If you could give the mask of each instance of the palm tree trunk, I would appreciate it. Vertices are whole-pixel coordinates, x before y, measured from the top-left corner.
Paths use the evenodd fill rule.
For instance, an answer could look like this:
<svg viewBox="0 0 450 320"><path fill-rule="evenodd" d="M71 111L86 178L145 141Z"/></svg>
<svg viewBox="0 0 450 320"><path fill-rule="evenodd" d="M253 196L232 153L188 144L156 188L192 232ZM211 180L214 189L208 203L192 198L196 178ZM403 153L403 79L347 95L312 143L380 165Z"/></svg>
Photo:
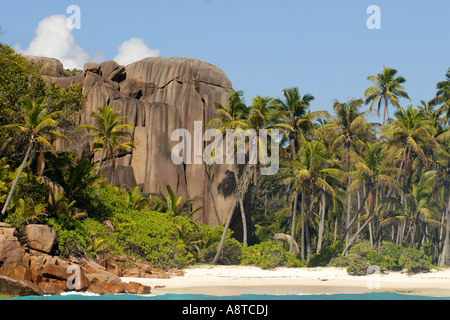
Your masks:
<svg viewBox="0 0 450 320"><path fill-rule="evenodd" d="M292 141L290 143L291 151L291 156L290 154L291 160L295 160L295 138L294 138L290 140Z"/></svg>
<svg viewBox="0 0 450 320"><path fill-rule="evenodd" d="M115 184L115 180L116 164L116 158L114 152L112 155L112 159L111 176L111 186L114 186Z"/></svg>
<svg viewBox="0 0 450 320"><path fill-rule="evenodd" d="M248 173L249 168L253 168L251 165L247 164L242 175L241 179L238 178L238 169L236 163L234 163L234 175L236 186L236 197L239 202L241 214L243 229L243 243L245 247L247 244L247 225L244 206L243 203L243 198L247 190L248 183L247 179L251 178L251 174L249 178L249 171Z"/></svg>
<svg viewBox="0 0 450 320"><path fill-rule="evenodd" d="M101 168L103 163L104 155L106 147L105 145L102 150L101 156L99 164L99 169L98 167L97 175L101 174L100 173Z"/></svg>
<svg viewBox="0 0 450 320"><path fill-rule="evenodd" d="M248 242L247 237L247 225L245 213L243 202L243 198L239 198L239 201L241 214L243 229L243 245L246 246L247 246Z"/></svg>
<svg viewBox="0 0 450 320"><path fill-rule="evenodd" d="M446 210L446 216L447 220L446 225L446 231L443 249L442 251L441 260L439 264L439 266L443 266L447 265L447 261L450 257L450 251L449 253L450 246L449 242L450 234L449 236L450 228L450 193L449 195L448 202Z"/></svg>
<svg viewBox="0 0 450 320"><path fill-rule="evenodd" d="M308 267L310 261L311 255L311 244L309 230L308 226L308 222L306 222L305 229L306 240L307 250L307 256L306 260L305 267ZM308 221L307 219L306 221Z"/></svg>
<svg viewBox="0 0 450 320"><path fill-rule="evenodd" d="M350 185L351 181L350 177L348 177L347 182L347 209L346 224L346 228L348 228L350 222L351 208L351 194L348 189ZM346 163L347 161L346 168L346 173L348 174L350 170L350 152L349 147L346 147ZM346 236L346 241L347 243L349 236L349 232Z"/></svg>
<svg viewBox="0 0 450 320"><path fill-rule="evenodd" d="M338 222L338 218L336 214L335 220L334 235L334 239L333 244L335 244L337 240L337 236Z"/></svg>
<svg viewBox="0 0 450 320"><path fill-rule="evenodd" d="M317 253L319 253L321 249L322 245L323 232L324 228L325 208L325 192L323 192L322 195L322 200L320 206L320 211L319 209L320 215L319 227L318 236Z"/></svg>
<svg viewBox="0 0 450 320"><path fill-rule="evenodd" d="M290 247L289 252L293 254L294 244L295 231L296 223L297 205L298 199L298 195L297 190L294 195L294 198L292 208L292 221L291 232Z"/></svg>
<svg viewBox="0 0 450 320"><path fill-rule="evenodd" d="M305 194L304 190L302 190L301 205L301 260L304 260L305 256L304 246L305 244L305 221L305 214L304 210Z"/></svg>
<svg viewBox="0 0 450 320"><path fill-rule="evenodd" d="M215 197L212 186L210 173L206 163L204 163L206 175L207 175L208 187L213 204L214 209L219 225L222 225L221 219L219 214L217 206Z"/></svg>
<svg viewBox="0 0 450 320"><path fill-rule="evenodd" d="M235 200L230 210L226 223L224 227L224 231L223 231L220 243L215 256L211 263L212 264L217 264L218 261L222 254L227 234L232 218L234 212L237 204L237 200L236 202Z"/></svg>
<svg viewBox="0 0 450 320"><path fill-rule="evenodd" d="M5 215L10 202L18 183L19 179L27 161L33 146L34 142L34 136L32 136L30 140L28 148L22 163L20 167L16 177L14 181L5 203L1 212L0 218L0 222L2 220Z"/></svg>
<svg viewBox="0 0 450 320"><path fill-rule="evenodd" d="M314 201L313 202L314 196L314 195L312 191L310 193L310 201L308 213L308 217L305 220L305 233L306 239L307 253L307 257L305 267L308 267L310 261L311 255L311 242L309 230L308 224L309 226L309 220L312 216L313 207Z"/></svg>

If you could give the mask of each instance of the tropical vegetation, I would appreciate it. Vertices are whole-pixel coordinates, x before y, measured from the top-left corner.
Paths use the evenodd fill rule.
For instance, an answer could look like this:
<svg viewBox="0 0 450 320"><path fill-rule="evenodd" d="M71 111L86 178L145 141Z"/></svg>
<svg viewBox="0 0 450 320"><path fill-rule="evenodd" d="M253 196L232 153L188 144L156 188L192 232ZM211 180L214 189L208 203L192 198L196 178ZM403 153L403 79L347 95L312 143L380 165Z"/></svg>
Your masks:
<svg viewBox="0 0 450 320"><path fill-rule="evenodd" d="M45 85L36 68L6 45L0 44L0 112L0 188L1 220L14 225L20 234L27 223L44 223L55 229L58 235L57 255L99 257L109 254L132 255L164 268L181 267L195 263L250 264L268 268L280 266L345 266L353 274L362 274L373 264L385 270L423 271L437 265L447 265L450 260L449 234L450 230L450 131L449 127L450 69L436 86L435 96L416 105L411 103L406 86L407 81L394 69L385 67L377 74L366 79L369 83L363 97L333 102L329 111L311 110L313 94L300 92L300 87L286 88L278 98L256 96L248 106L241 91L230 91L228 105L217 104L217 117L207 124L223 133L229 128L237 132L249 129L280 130L280 169L276 175L260 175L260 164L234 165L235 199L226 221L220 221L219 208L214 207L219 227L203 226L192 219L197 199L184 199L176 195L170 186L159 196L142 194L138 188L127 190L114 184L116 157L134 147L131 133L133 128L109 106L100 106L92 115L92 125L77 126L76 119L85 99L79 86L62 89ZM83 130L92 143L92 156L86 159L55 147L57 143L71 143L63 133L67 128ZM230 222L235 211L239 212L244 230L242 243L233 238ZM244 207L245 194L251 194L250 207ZM377 114L383 119L381 124L373 120ZM282 239L274 240L275 233L284 235ZM104 169L106 162L112 168L110 173ZM207 176L213 167L205 166ZM256 140L259 149L265 145Z"/></svg>

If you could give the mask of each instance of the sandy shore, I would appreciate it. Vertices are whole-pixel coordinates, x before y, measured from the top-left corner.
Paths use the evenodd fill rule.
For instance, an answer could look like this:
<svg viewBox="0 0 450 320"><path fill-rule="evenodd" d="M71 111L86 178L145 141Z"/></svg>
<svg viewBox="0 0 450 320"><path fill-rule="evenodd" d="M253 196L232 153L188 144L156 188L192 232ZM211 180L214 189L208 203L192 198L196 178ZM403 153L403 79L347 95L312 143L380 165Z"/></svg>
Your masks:
<svg viewBox="0 0 450 320"><path fill-rule="evenodd" d="M428 296L450 297L450 268L414 275L396 272L385 274L374 274L366 276L354 276L348 275L345 269L335 268L279 268L272 270L264 270L258 267L240 266L204 266L195 266L184 270L185 276L175 276L170 279L152 279L122 278L123 282L136 281L152 287L152 294L164 294L168 293L185 294L202 294L218 296L229 296L247 294L291 295L312 294L321 294L387 292Z"/></svg>

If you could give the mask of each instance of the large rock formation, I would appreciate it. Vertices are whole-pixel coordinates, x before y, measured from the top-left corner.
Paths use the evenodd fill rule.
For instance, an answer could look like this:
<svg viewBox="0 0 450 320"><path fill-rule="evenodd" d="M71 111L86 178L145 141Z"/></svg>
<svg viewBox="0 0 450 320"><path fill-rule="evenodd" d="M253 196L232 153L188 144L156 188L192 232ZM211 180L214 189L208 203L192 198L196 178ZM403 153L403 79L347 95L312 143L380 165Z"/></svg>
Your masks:
<svg viewBox="0 0 450 320"><path fill-rule="evenodd" d="M144 59L127 66L120 66L114 61L108 61L101 64L87 63L82 73L69 77L59 77L43 76L46 81L62 88L75 84L81 84L87 99L78 124L95 124L90 114L99 107L109 105L126 118L126 122L136 127L133 133L135 149L118 159L117 164L115 183L132 188L139 185L143 193L156 194L166 191L166 185L170 185L173 190L185 199L197 197L201 199L195 204L204 208L194 215L195 221L215 226L217 222L206 178L204 164L174 164L171 159L171 149L180 142L171 140L171 134L176 129L187 129L194 137L194 121L201 121L204 125L211 119L217 117L214 101L226 105L232 85L221 69L205 62L188 58L166 58L158 57ZM222 222L225 222L234 199L231 195L234 188L234 181L231 174L232 165L214 165L212 186L218 205ZM69 148L79 156L86 157L90 155L90 144L83 132L74 133L69 130L72 146L60 141L59 149ZM236 214L232 227L237 233L241 231L239 214ZM108 178L111 170L106 167L103 171ZM99 161L99 153L93 158Z"/></svg>

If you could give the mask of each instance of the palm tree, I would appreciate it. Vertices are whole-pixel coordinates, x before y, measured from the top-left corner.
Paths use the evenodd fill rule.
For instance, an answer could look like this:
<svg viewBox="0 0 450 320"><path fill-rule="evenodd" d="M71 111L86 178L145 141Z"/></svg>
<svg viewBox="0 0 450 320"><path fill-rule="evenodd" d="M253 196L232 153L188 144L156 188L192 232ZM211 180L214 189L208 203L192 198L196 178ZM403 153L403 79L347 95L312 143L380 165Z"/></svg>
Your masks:
<svg viewBox="0 0 450 320"><path fill-rule="evenodd" d="M365 103L367 104L371 103L370 110L373 110L374 105L378 105L378 112L380 111L382 102L384 103L383 120L383 125L385 125L388 114L388 104L391 103L399 109L400 105L397 99L401 97L411 100L402 85L407 80L401 76L396 76L399 71L383 66L383 72L375 76L368 76L367 79L375 84L374 86L368 88L365 93Z"/></svg>
<svg viewBox="0 0 450 320"><path fill-rule="evenodd" d="M70 164L68 175L66 179L63 184L64 189L69 198L75 198L84 190L88 187L93 185L99 180L99 176L94 174L93 171L95 167L90 163L88 159L84 158L77 161L75 165Z"/></svg>
<svg viewBox="0 0 450 320"><path fill-rule="evenodd" d="M443 105L438 109L436 111L437 115L442 115L446 113L445 117L447 122L449 121L450 117L450 68L449 68L446 74L446 80L439 82L436 86L437 90L436 95L430 102L431 106Z"/></svg>
<svg viewBox="0 0 450 320"><path fill-rule="evenodd" d="M292 126L288 124L284 121L275 101L273 98L256 96L252 101L252 104L249 109L249 115L247 121L248 129L253 129L257 134L256 138L254 142L256 146L260 156L266 156L268 153L268 143L257 133L261 133L263 129L268 133L274 130L278 130L285 133L290 132L293 130ZM256 178L257 173L256 166L255 164L254 173Z"/></svg>
<svg viewBox="0 0 450 320"><path fill-rule="evenodd" d="M144 210L150 208L152 203L151 198L143 195L140 190L140 186L136 186L136 187L130 190L122 189L120 191L120 196L124 199L124 203L130 207L135 210Z"/></svg>
<svg viewBox="0 0 450 320"><path fill-rule="evenodd" d="M303 235L305 235L307 250L307 266L309 262L311 254L311 242L309 232L309 222L313 215L313 211L316 198L319 193L325 192L335 197L336 192L332 186L326 181L326 177L335 177L342 175L342 171L335 168L331 168L330 163L333 156L320 141L314 140L310 142L303 138L302 144L302 148L298 150L298 160L292 161L294 173L287 181L294 180L294 187L291 195L296 196L301 190L302 208L302 239L301 243L303 244ZM294 212L292 221L291 238L291 243L295 237L295 217L296 213Z"/></svg>
<svg viewBox="0 0 450 320"><path fill-rule="evenodd" d="M134 146L131 142L129 136L134 128L135 127L129 124L121 124L126 118L126 116L118 117L119 113L114 111L109 105L98 108L98 112L92 112L91 115L95 120L95 126L87 125L79 125L76 130L86 129L93 132L90 137L94 138L94 152L102 150L97 174L99 174L103 164L103 160L112 159L111 178L111 184L114 185L115 163L116 156L120 150L134 148Z"/></svg>
<svg viewBox="0 0 450 320"><path fill-rule="evenodd" d="M309 121L305 121L304 117L308 112L311 103L314 99L314 96L308 93L302 96L299 91L298 86L293 88L287 88L283 90L284 100L280 99L276 99L275 101L282 116L285 122L290 125L292 129L289 134L290 152L290 158L295 160L296 152L298 145L298 139L300 131L305 129L312 123Z"/></svg>
<svg viewBox="0 0 450 320"><path fill-rule="evenodd" d="M424 150L427 147L431 146L438 147L439 145L434 137L436 130L430 123L430 119L423 117L423 113L409 105L406 109L400 106L394 114L395 118L382 128L383 132L379 139L388 138L388 144L399 149L397 157L401 157L400 170L405 169L406 173L411 173L412 167L412 163L415 158L419 158L426 165L428 164L428 160Z"/></svg>
<svg viewBox="0 0 450 320"><path fill-rule="evenodd" d="M227 130L232 129L237 130L241 129L245 130L248 129L248 124L245 119L248 114L248 108L243 99L243 91L237 91L235 92L229 91L228 105L224 106L218 103L215 103L217 107L216 113L220 116L209 121L206 125L207 128L216 127L224 136ZM236 186L234 194L236 199L240 206L241 215L243 227L243 240L244 244L247 244L247 224L243 202L243 198L247 190L249 180L243 177L253 176L249 171L254 168L246 167L248 169L243 172L240 179L238 175L238 168L236 163L233 159L233 174ZM235 208L236 202L234 203L230 211L225 227L222 239L224 244L227 231ZM219 249L215 259L213 261L217 262L223 245L218 248Z"/></svg>
<svg viewBox="0 0 450 320"><path fill-rule="evenodd" d="M437 137L439 141L443 136L442 144L443 148L437 152L437 156L434 165L435 169L437 173L437 184L436 188L440 191L441 199L444 204L443 209L443 221L446 220L446 224L444 240L442 251L439 263L439 266L448 265L448 261L450 257L450 140L447 138L445 133L449 133L449 127L446 132Z"/></svg>
<svg viewBox="0 0 450 320"><path fill-rule="evenodd" d="M408 232L406 239L410 236L410 247L414 246L415 242L414 236L417 230L419 233L419 237L417 247L417 249L420 249L426 231L426 226L439 226L442 224L438 221L440 214L440 202L435 200L433 197L437 176L435 171L433 170L422 173L420 180L412 185L411 187L405 186L406 200L406 209L409 215L408 218L410 223Z"/></svg>
<svg viewBox="0 0 450 320"><path fill-rule="evenodd" d="M214 175L212 163L215 158L215 154L211 153L213 154L208 154L204 155L204 162L203 160L205 172L208 184L208 187L209 191L213 204L214 211L219 225L222 225L222 223L217 205L216 199L215 197L213 188L212 183Z"/></svg>
<svg viewBox="0 0 450 320"><path fill-rule="evenodd" d="M23 106L23 122L21 123L5 125L4 128L21 131L25 135L28 141L28 147L23 160L20 166L17 174L0 215L0 220L4 217L23 170L31 152L36 146L42 146L48 148L54 152L55 150L53 144L48 140L49 138L53 139L60 138L70 141L66 136L53 130L58 126L58 122L55 119L61 112L49 112L45 101L46 97L42 97L33 102L27 98L22 99L21 102Z"/></svg>
<svg viewBox="0 0 450 320"><path fill-rule="evenodd" d="M356 171L348 173L355 178L349 187L350 193L365 187L366 193L365 198L359 210L360 212L364 206L368 213L362 216L361 220L366 220L350 241L346 243L346 247L343 252L344 255L352 244L358 235L371 220L376 224L377 232L376 232L378 241L374 243L377 248L380 241L382 226L378 220L383 220L382 217L377 220L376 214L381 206L379 199L384 197L379 196L381 187L389 187L398 190L399 186L398 182L390 175L394 169L391 165L391 160L382 143L366 143L363 157L359 158L355 164ZM345 231L347 233L352 224L356 220L355 217Z"/></svg>
<svg viewBox="0 0 450 320"><path fill-rule="evenodd" d="M320 127L319 130L333 131L338 134L332 145L332 149L336 148L337 145L342 145L345 150L345 171L347 175L350 171L351 161L350 153L351 148L358 144L363 144L362 139L367 138L369 130L365 112L361 112L360 110L364 103L362 99L351 99L344 103L335 100L333 107L336 116L333 123ZM348 189L347 190L347 209L346 226L347 228L350 222L351 206L351 194ZM348 174L347 188L351 185L351 177ZM348 234L346 239L348 242Z"/></svg>
<svg viewBox="0 0 450 320"><path fill-rule="evenodd" d="M162 210L174 213L174 215L178 216L182 215L183 216L191 217L194 213L198 211L202 208L201 206L193 209L193 204L199 199L195 198L191 198L185 201L182 201L182 197L177 197L170 186L166 185L167 192L163 194L161 192L160 198L162 201L161 205L154 210Z"/></svg>

